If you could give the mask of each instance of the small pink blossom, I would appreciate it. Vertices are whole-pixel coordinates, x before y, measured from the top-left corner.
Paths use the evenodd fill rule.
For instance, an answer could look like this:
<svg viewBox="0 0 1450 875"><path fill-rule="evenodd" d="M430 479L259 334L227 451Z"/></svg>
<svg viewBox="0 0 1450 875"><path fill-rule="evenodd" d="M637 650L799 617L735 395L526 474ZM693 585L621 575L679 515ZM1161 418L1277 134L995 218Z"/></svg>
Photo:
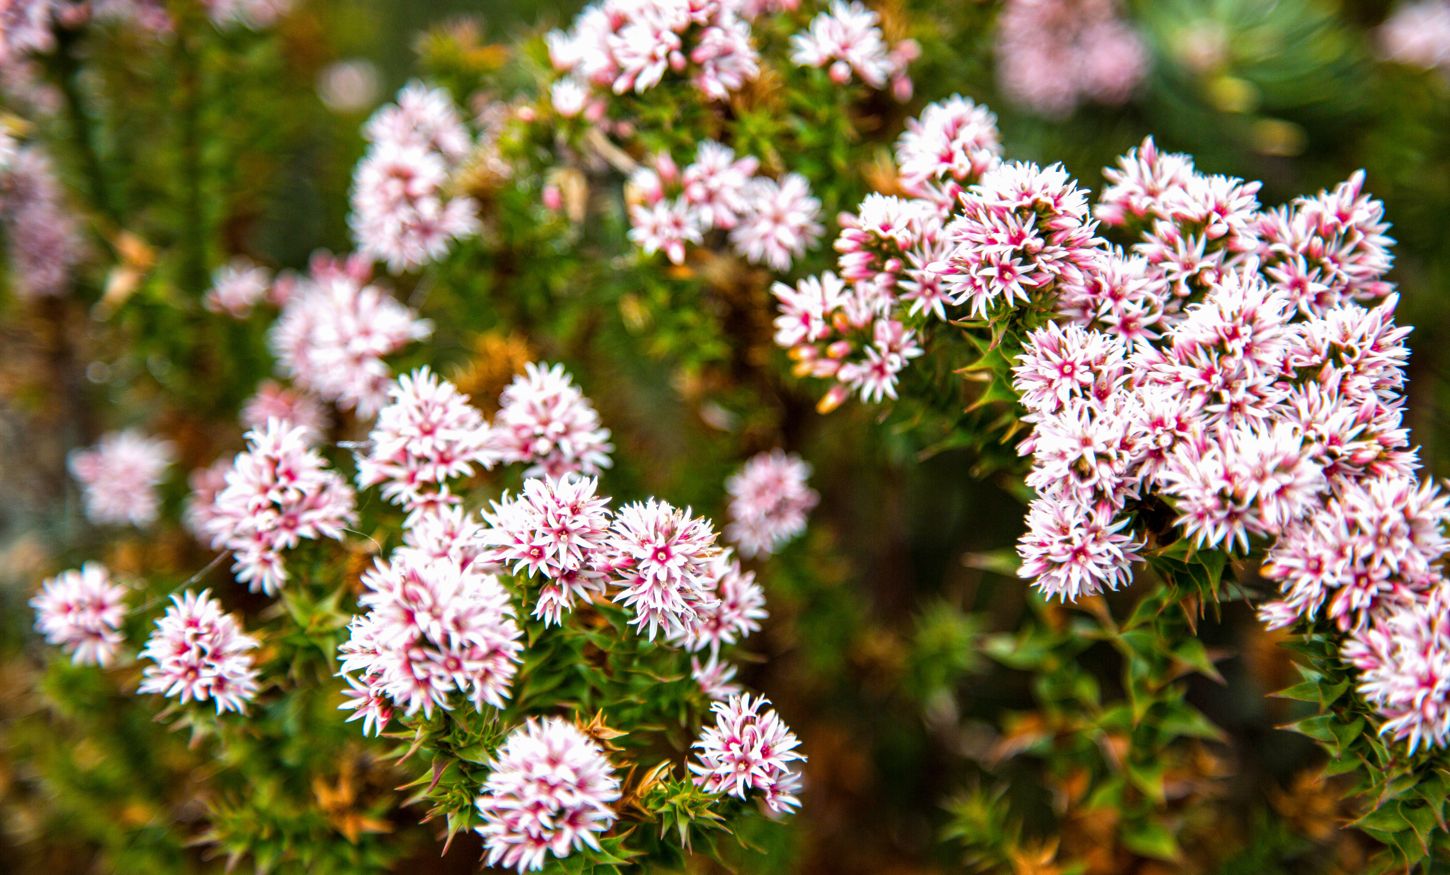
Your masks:
<svg viewBox="0 0 1450 875"><path fill-rule="evenodd" d="M181 703L213 701L218 714L228 710L243 713L258 691L258 676L251 651L258 646L257 640L245 634L235 616L223 612L219 602L204 589L200 594L189 591L172 598L172 604L157 623L140 656L154 663L144 670L139 692L177 698Z"/></svg>
<svg viewBox="0 0 1450 875"><path fill-rule="evenodd" d="M41 591L29 603L36 613L36 627L50 644L62 648L76 664L108 665L113 662L123 642L121 627L126 615L126 589L111 582L109 571L99 563L87 562L78 570L65 571L46 581Z"/></svg>
<svg viewBox="0 0 1450 875"><path fill-rule="evenodd" d="M714 703L715 724L704 728L695 744L698 760L689 764L695 783L711 793L727 794L743 799L750 790L760 791L765 808L774 813L787 814L799 806L797 763L805 761L805 756L798 751L799 741L774 710L768 708L769 700L744 694Z"/></svg>
<svg viewBox="0 0 1450 875"><path fill-rule="evenodd" d="M147 526L156 520L160 507L159 487L173 461L174 451L172 443L143 435L135 430L108 433L92 448L72 452L68 462L71 473L81 485L86 516L93 522L101 524Z"/></svg>

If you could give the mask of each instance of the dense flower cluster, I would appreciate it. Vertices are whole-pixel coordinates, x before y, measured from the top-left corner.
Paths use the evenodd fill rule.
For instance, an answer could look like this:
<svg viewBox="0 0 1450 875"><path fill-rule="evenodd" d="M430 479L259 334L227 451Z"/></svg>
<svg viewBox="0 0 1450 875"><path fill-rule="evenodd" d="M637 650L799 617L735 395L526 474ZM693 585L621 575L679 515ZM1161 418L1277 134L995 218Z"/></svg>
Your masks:
<svg viewBox="0 0 1450 875"><path fill-rule="evenodd" d="M549 56L556 71L565 76L571 90L598 89L618 95L628 92L642 93L658 86L667 74L688 79L708 100L723 100L759 74L759 56L753 43L747 4L738 0L693 3L688 0L608 0L585 7L569 30L551 32L548 37Z"/></svg>
<svg viewBox="0 0 1450 875"><path fill-rule="evenodd" d="M696 783L709 792L727 794L743 799L750 790L760 791L762 802L770 812L788 813L799 806L800 775L793 763L802 762L807 758L796 750L799 741L764 698L742 694L715 703L711 708L717 719L714 726L707 726L693 746L698 750L698 761L690 764Z"/></svg>
<svg viewBox="0 0 1450 875"><path fill-rule="evenodd" d="M488 766L490 772L476 804L482 821L477 829L484 839L488 865L512 867L520 871L541 869L549 855L562 859L583 847L599 849L598 835L608 830L618 817L612 806L621 796L620 783L600 746L574 726L559 718L532 719L511 733Z"/></svg>
<svg viewBox="0 0 1450 875"><path fill-rule="evenodd" d="M204 519L211 546L232 553L236 577L255 591L274 594L288 579L283 554L304 539L341 539L343 528L354 520L354 493L343 478L328 468L322 456L311 447L308 429L279 420L271 420L262 428L247 433L248 449L236 456L225 476L225 484L205 511L192 511Z"/></svg>
<svg viewBox="0 0 1450 875"><path fill-rule="evenodd" d="M366 590L360 600L367 613L353 619L348 640L341 646L342 673L350 685L348 707L364 720L364 731L381 732L398 707L410 716L420 711L430 716L436 708L451 709L453 692L465 697L476 710L504 707L523 647L507 591L482 565L459 554L436 556L418 548L406 546L395 551L390 560L379 560L362 578Z"/></svg>
<svg viewBox="0 0 1450 875"><path fill-rule="evenodd" d="M721 648L738 642L761 628L759 623L766 618L765 595L753 572L745 571L728 548L719 552L711 561L712 566L706 578L712 582L707 598L696 610L696 618L669 634L668 639L693 652L708 648L711 652L711 665L717 665Z"/></svg>
<svg viewBox="0 0 1450 875"><path fill-rule="evenodd" d="M432 326L369 281L367 266L352 261L341 263L315 258L310 276L293 278L285 305L270 333L270 343L284 373L313 394L367 418L384 404L393 375L383 358L430 334Z"/></svg>
<svg viewBox="0 0 1450 875"><path fill-rule="evenodd" d="M6 240L7 262L11 269L13 286L18 293L33 297L58 296L68 291L73 270L85 251L74 216L65 204L61 188L50 159L34 146L15 147L12 139L8 157L0 161L0 225Z"/></svg>
<svg viewBox="0 0 1450 875"><path fill-rule="evenodd" d="M735 474L726 481L726 490L730 497L728 512L730 517L723 534L746 557L772 553L805 530L807 516L819 500L818 494L807 485L811 467L798 456L777 449L754 456Z"/></svg>
<svg viewBox="0 0 1450 875"><path fill-rule="evenodd" d="M121 626L126 614L125 600L126 590L111 581L109 571L99 563L87 562L78 570L67 570L45 582L41 591L29 603L36 613L36 627L50 644L62 648L78 664L108 665L113 661L123 642Z"/></svg>
<svg viewBox="0 0 1450 875"><path fill-rule="evenodd" d="M243 258L237 258L217 270L213 275L212 286L205 294L204 303L208 310L240 319L246 318L257 304L266 298L271 288L272 278L267 270Z"/></svg>
<svg viewBox="0 0 1450 875"><path fill-rule="evenodd" d="M506 464L527 464L526 475L560 477L567 473L581 473L593 476L611 465L610 431L602 426L598 413L561 365L529 363L522 374L516 376L502 393L492 429L489 448Z"/></svg>
<svg viewBox="0 0 1450 875"><path fill-rule="evenodd" d="M447 93L413 82L400 91L396 104L379 109L363 130L371 146L357 167L353 185L351 226L361 254L384 262L394 272L411 269L443 257L454 240L472 235L478 228L477 204L470 198L446 193L452 176L473 148L472 140Z"/></svg>
<svg viewBox="0 0 1450 875"><path fill-rule="evenodd" d="M710 231L728 232L730 243L741 257L783 272L816 243L824 228L819 224L820 206L803 177L793 173L776 180L756 175L759 163L754 157L738 157L732 149L714 141L704 141L698 146L694 161L682 170L668 154L661 154L630 176L630 238L648 254L663 253L672 263L683 264L688 245L700 245Z"/></svg>
<svg viewBox="0 0 1450 875"><path fill-rule="evenodd" d="M1441 585L1428 598L1398 602L1384 612L1377 623L1346 642L1342 656L1362 673L1358 691L1386 718L1380 732L1408 742L1410 754L1422 747L1443 747L1450 743L1450 605L1446 604L1447 590Z"/></svg>
<svg viewBox="0 0 1450 875"><path fill-rule="evenodd" d="M357 479L360 489L382 484L383 497L412 511L456 500L446 489L448 480L472 475L475 466L491 468L495 457L489 449L489 428L481 413L448 381L439 379L426 367L399 378L389 391L389 404L380 411L364 452L357 453L358 469Z"/></svg>
<svg viewBox="0 0 1450 875"><path fill-rule="evenodd" d="M598 567L604 552L610 519L607 498L596 497L597 479L568 474L557 480L547 476L528 479L520 493L512 497L506 494L482 515L487 528L482 538L486 560L543 580L532 614L549 625L561 624L563 613L572 610L578 598L604 593L605 574Z"/></svg>
<svg viewBox="0 0 1450 875"><path fill-rule="evenodd" d="M74 451L69 458L69 470L81 485L86 515L93 523L144 526L155 521L160 507L159 487L173 460L174 450L169 442L143 435L133 429L107 434L92 448Z"/></svg>
<svg viewBox="0 0 1450 875"><path fill-rule="evenodd" d="M156 629L146 643L140 656L153 662L144 671L139 691L179 699L182 703L212 700L218 714L229 710L243 714L258 690L257 675L251 651L257 647L257 641L244 633L234 615L224 613L219 602L204 590L199 594L190 591L172 598L173 603L156 623Z"/></svg>
<svg viewBox="0 0 1450 875"><path fill-rule="evenodd" d="M833 0L830 7L812 19L807 29L792 36L791 62L804 67L826 68L832 81L843 86L856 78L873 89L881 90L889 86L897 100L909 101L914 90L906 68L920 53L915 41L906 40L889 47L880 28L880 16L857 0Z"/></svg>
<svg viewBox="0 0 1450 875"><path fill-rule="evenodd" d="M1047 117L1065 116L1084 100L1117 105L1130 97L1148 69L1148 52L1140 37L1119 17L1116 0L1008 0L998 19L996 38L997 71L1000 87L1011 100Z"/></svg>
<svg viewBox="0 0 1450 875"><path fill-rule="evenodd" d="M1246 554L1266 549L1265 577L1281 584L1283 597L1264 606L1263 615L1273 626L1324 619L1356 640L1378 635L1375 652L1399 654L1407 616L1443 588L1450 501L1417 477L1418 462L1402 420L1408 330L1393 323L1397 298L1385 276L1393 261L1382 204L1364 194L1362 172L1334 188L1275 209L1260 209L1257 183L1200 173L1186 155L1160 152L1148 139L1103 173L1108 183L1094 206L1062 167L1000 162L989 114L957 98L928 108L897 145L906 197L871 195L841 224L838 271L777 288L777 342L791 350L802 372L838 381L822 403L828 409L854 388L867 400L894 396L896 373L920 348L906 318L969 318L1022 344L1011 377L1031 430L1018 449L1032 460L1026 483L1036 492L1019 545L1021 573L1049 596L1072 600L1125 586L1147 545L1187 538L1195 547ZM1397 736L1440 743L1444 733L1398 716L1386 680L1365 675L1366 695L1383 706ZM1385 656L1381 670L1413 672L1400 656ZM1169 526L1147 522L1166 513Z"/></svg>

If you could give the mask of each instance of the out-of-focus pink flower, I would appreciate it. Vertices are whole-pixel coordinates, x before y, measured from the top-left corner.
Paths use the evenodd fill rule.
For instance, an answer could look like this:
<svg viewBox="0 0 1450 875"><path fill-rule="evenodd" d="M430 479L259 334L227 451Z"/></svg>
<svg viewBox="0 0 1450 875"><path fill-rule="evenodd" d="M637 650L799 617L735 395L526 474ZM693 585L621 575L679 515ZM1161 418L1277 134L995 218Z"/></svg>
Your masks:
<svg viewBox="0 0 1450 875"><path fill-rule="evenodd" d="M1391 62L1450 74L1450 3L1445 0L1420 0L1399 5L1391 16L1377 29L1376 36L1381 56Z"/></svg>
<svg viewBox="0 0 1450 875"><path fill-rule="evenodd" d="M813 18L806 31L793 35L791 59L797 66L827 68L833 82L843 85L855 77L874 89L882 89L895 68L880 28L878 14L855 0L833 0L830 8Z"/></svg>
<svg viewBox="0 0 1450 875"><path fill-rule="evenodd" d="M73 213L65 204L62 189L50 159L34 146L15 147L0 171L0 227L4 230L13 285L18 293L31 297L60 296L68 290L74 268L84 257L86 249ZM0 9L0 21L6 14Z"/></svg>
<svg viewBox="0 0 1450 875"><path fill-rule="evenodd" d="M266 298L272 282L271 275L266 269L256 265L244 258L237 258L217 270L213 275L212 287L205 294L204 301L206 308L214 312L222 313L237 319L244 319L250 314L254 306Z"/></svg>
<svg viewBox="0 0 1450 875"><path fill-rule="evenodd" d="M727 479L726 488L729 497L729 521L724 532L727 539L737 546L744 557L772 553L804 531L807 515L815 506L820 496L807 485L811 467L798 456L778 449L751 457L741 470Z"/></svg>
<svg viewBox="0 0 1450 875"><path fill-rule="evenodd" d="M730 234L730 240L736 251L753 263L764 264L780 272L789 270L794 261L815 245L824 229L819 222L820 202L811 195L809 184L800 174L789 173L778 182L764 177L755 177L744 189L745 209Z"/></svg>
<svg viewBox="0 0 1450 875"><path fill-rule="evenodd" d="M274 380L268 380L260 384L256 392L245 404L242 411L241 422L248 430L264 428L269 420L278 419L307 430L315 437L321 436L327 424L327 413L312 395L289 388Z"/></svg>
<svg viewBox="0 0 1450 875"><path fill-rule="evenodd" d="M110 665L123 643L121 626L126 614L125 600L126 589L111 582L109 571L99 563L87 562L78 570L67 570L46 581L41 591L29 603L36 613L36 627L51 645L60 647L78 664Z"/></svg>
<svg viewBox="0 0 1450 875"><path fill-rule="evenodd" d="M1081 100L1110 104L1126 102L1148 70L1148 53L1140 37L1119 17L1114 0L1009 0L998 18L996 45L999 84L1010 99L1044 116L1057 117L1070 113Z"/></svg>
<svg viewBox="0 0 1450 875"><path fill-rule="evenodd" d="M93 448L74 451L69 458L69 470L81 485L86 515L93 523L144 526L156 521L160 505L158 489L173 460L174 450L170 442L146 436L133 429L107 434Z"/></svg>

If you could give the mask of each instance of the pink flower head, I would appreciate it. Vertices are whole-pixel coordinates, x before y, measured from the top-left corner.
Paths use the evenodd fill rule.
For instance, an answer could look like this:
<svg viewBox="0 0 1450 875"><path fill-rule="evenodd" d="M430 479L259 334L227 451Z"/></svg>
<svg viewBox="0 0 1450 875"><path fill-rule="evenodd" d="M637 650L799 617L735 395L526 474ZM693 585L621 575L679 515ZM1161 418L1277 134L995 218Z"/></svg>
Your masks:
<svg viewBox="0 0 1450 875"><path fill-rule="evenodd" d="M11 154L0 169L0 227L6 239L6 253L13 287L18 294L32 298L60 296L69 291L73 271L87 253L76 216L65 200L64 192L49 156L34 146L12 147ZM4 67L5 13L0 12L0 67ZM47 3L16 2L13 6L47 7Z"/></svg>
<svg viewBox="0 0 1450 875"><path fill-rule="evenodd" d="M430 336L433 327L378 287L342 270L327 269L299 282L268 337L284 373L304 388L365 418L374 414L384 404L393 376L384 359L410 343Z"/></svg>
<svg viewBox="0 0 1450 875"><path fill-rule="evenodd" d="M527 479L521 492L513 497L506 495L482 515L487 528L482 535L485 560L544 580L533 614L549 625L560 624L563 612L573 609L576 598L604 592L604 577L595 567L601 563L610 521L606 498L596 498L597 479L568 474L557 480L547 476Z"/></svg>
<svg viewBox="0 0 1450 875"><path fill-rule="evenodd" d="M29 603L36 613L36 627L50 644L62 648L76 664L110 665L123 643L121 625L126 615L125 589L111 582L108 570L97 562L87 562L78 570L67 570L46 581L41 591Z"/></svg>
<svg viewBox="0 0 1450 875"><path fill-rule="evenodd" d="M263 428L269 420L277 419L305 429L315 437L320 436L326 427L327 414L315 398L305 393L289 388L274 380L268 380L260 384L256 392L244 405L241 417L242 424L249 430Z"/></svg>
<svg viewBox="0 0 1450 875"><path fill-rule="evenodd" d="M598 413L561 365L529 363L522 375L517 375L502 393L491 436L491 448L505 464L527 463L526 476L546 475L557 478L569 472L596 476L611 465L610 431L602 427Z"/></svg>
<svg viewBox="0 0 1450 875"><path fill-rule="evenodd" d="M1357 690L1384 718L1379 733L1407 743L1411 756L1420 748L1443 748L1450 739L1450 605L1446 604L1446 584L1441 580L1430 595L1394 604L1378 614L1374 623L1354 632L1343 648L1343 658L1361 671Z"/></svg>
<svg viewBox="0 0 1450 875"><path fill-rule="evenodd" d="M798 174L789 173L779 182L763 177L753 178L744 189L745 210L730 235L731 243L737 252L753 263L765 264L777 271L789 270L793 262L816 244L824 229L819 223L820 201L811 195L808 181Z"/></svg>
<svg viewBox="0 0 1450 875"><path fill-rule="evenodd" d="M820 498L808 485L811 467L798 456L776 449L751 457L741 470L727 479L726 488L729 495L729 522L725 529L725 537L737 546L744 557L772 553L804 531L807 515Z"/></svg>
<svg viewBox="0 0 1450 875"><path fill-rule="evenodd" d="M71 473L81 485L86 516L94 523L104 524L144 526L156 521L160 505L158 489L173 459L174 451L170 442L146 436L134 430L108 433L92 448L72 452L68 462Z"/></svg>
<svg viewBox="0 0 1450 875"><path fill-rule="evenodd" d="M995 114L958 94L947 99L927 105L918 117L907 121L906 130L896 142L895 154L903 186L912 195L951 203L938 192L951 195L980 180L981 176L1001 161L1001 148Z"/></svg>
<svg viewBox="0 0 1450 875"><path fill-rule="evenodd" d="M341 673L350 680L349 701L341 707L355 710L352 719L364 718L364 730L382 731L397 707L410 716L420 711L430 717L435 707L450 711L455 691L467 699L476 710L504 707L524 648L508 594L495 576L484 571L480 563L462 564L453 557L433 557L408 547L396 551L390 561L380 560L362 577L366 591L360 600L367 613L352 620L349 639L341 647Z"/></svg>
<svg viewBox="0 0 1450 875"><path fill-rule="evenodd" d="M677 265L685 262L686 246L703 242L703 216L700 210L682 200L666 199L650 204L632 204L629 209L630 225L629 238L647 254L663 253L670 262Z"/></svg>
<svg viewBox="0 0 1450 875"><path fill-rule="evenodd" d="M698 752L698 761L690 764L695 783L709 792L744 798L749 791L758 790L768 811L779 814L790 813L799 806L798 796L799 778L795 764L807 758L798 752L799 740L769 705L769 700L744 694L713 703L712 711L716 716L715 726L706 726L693 746Z"/></svg>
<svg viewBox="0 0 1450 875"><path fill-rule="evenodd" d="M742 687L734 681L738 670L733 664L719 659L718 655L713 655L702 664L698 656L691 656L691 677L699 686L701 691L707 698L717 701L727 699L742 692Z"/></svg>
<svg viewBox="0 0 1450 875"><path fill-rule="evenodd" d="M1129 98L1146 73L1149 57L1140 37L1119 18L1114 0L1008 0L997 22L996 49L999 84L1010 99L1046 117L1067 116L1082 99L1117 105Z"/></svg>
<svg viewBox="0 0 1450 875"><path fill-rule="evenodd" d="M752 157L737 158L734 150L715 141L704 141L698 146L695 161L684 169L682 182L684 203L699 211L707 226L727 230L733 228L739 216L746 210L745 189L757 170L758 160Z"/></svg>
<svg viewBox="0 0 1450 875"><path fill-rule="evenodd" d="M248 450L237 455L226 475L226 486L216 496L208 525L212 546L233 553L233 570L252 590L273 594L288 578L282 554L305 539L341 539L343 529L354 521L354 493L340 475L329 469L320 454L310 447L307 430L273 419L265 427L247 433Z"/></svg>
<svg viewBox="0 0 1450 875"><path fill-rule="evenodd" d="M379 109L364 127L364 135L370 143L414 146L437 154L450 164L455 164L467 156L472 147L472 140L451 98L445 91L414 81L405 85L396 98L396 103Z"/></svg>
<svg viewBox="0 0 1450 875"><path fill-rule="evenodd" d="M218 714L228 710L243 714L259 688L251 652L258 646L257 640L244 634L235 616L222 612L221 604L204 589L200 594L189 591L172 598L172 604L156 623L156 629L146 643L140 656L155 663L144 670L139 692L177 698L183 703L212 700Z"/></svg>
<svg viewBox="0 0 1450 875"><path fill-rule="evenodd" d="M599 745L563 719L556 718L533 718L510 734L489 765L490 774L476 803L482 822L477 828L485 843L488 865L513 867L520 871L542 868L547 857L563 858L584 847L599 849L598 835L608 831L618 816L611 806L620 798L620 783Z"/></svg>
<svg viewBox="0 0 1450 875"><path fill-rule="evenodd" d="M1026 532L1019 541L1018 552L1022 562L1018 575L1031 581L1046 597L1072 601L1126 585L1131 580L1131 565L1138 560L1138 546L1123 530L1129 524L1129 518L1116 518L1112 504L1100 501L1088 506L1069 492L1052 490L1041 494L1029 504Z"/></svg>
<svg viewBox="0 0 1450 875"><path fill-rule="evenodd" d="M213 274L212 286L206 293L204 300L206 309L238 319L246 319L256 304L266 298L272 283L271 275L267 270L243 258L236 258Z"/></svg>
<svg viewBox="0 0 1450 875"><path fill-rule="evenodd" d="M856 0L833 0L829 9L813 18L806 30L792 36L791 61L801 67L828 68L832 82L843 85L855 77L874 89L882 89L895 69L879 25L879 15Z"/></svg>
<svg viewBox="0 0 1450 875"><path fill-rule="evenodd" d="M614 517L608 541L609 568L620 591L614 598L634 610L635 616L630 622L651 640L662 628L666 635L684 636L699 612L714 602L713 558L719 553L715 532L709 521L656 499L623 505Z"/></svg>
<svg viewBox="0 0 1450 875"><path fill-rule="evenodd" d="M680 632L669 636L671 641L693 652L710 648L713 657L717 657L722 646L733 644L760 629L760 622L767 617L764 591L756 581L754 573L742 570L738 561L727 548L713 558L710 576L714 579L711 599L696 610L696 617Z"/></svg>
<svg viewBox="0 0 1450 875"><path fill-rule="evenodd" d="M389 390L389 403L379 413L365 451L357 453L359 488L382 484L384 497L413 511L438 495L451 478L472 476L475 465L488 470L496 459L488 445L490 430L481 413L450 382L437 378L426 366L399 378Z"/></svg>
<svg viewBox="0 0 1450 875"><path fill-rule="evenodd" d="M384 262L396 273L442 259L454 241L473 235L479 228L476 202L467 197L449 197L443 192L449 170L438 154L418 145L384 142L373 145L358 166L353 186L350 224L360 252Z"/></svg>

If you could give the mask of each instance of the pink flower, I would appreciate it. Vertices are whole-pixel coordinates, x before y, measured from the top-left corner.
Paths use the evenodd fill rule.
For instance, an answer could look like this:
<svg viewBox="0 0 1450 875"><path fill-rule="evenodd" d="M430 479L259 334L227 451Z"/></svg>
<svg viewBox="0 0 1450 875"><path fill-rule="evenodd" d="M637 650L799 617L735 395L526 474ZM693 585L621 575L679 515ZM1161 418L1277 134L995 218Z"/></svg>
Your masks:
<svg viewBox="0 0 1450 875"><path fill-rule="evenodd" d="M1450 4L1443 0L1420 0L1398 5L1392 15L1379 27L1376 35L1381 56L1392 62L1429 70L1439 69L1442 73L1450 72Z"/></svg>
<svg viewBox="0 0 1450 875"><path fill-rule="evenodd" d="M813 18L807 30L792 36L791 62L804 67L828 67L831 80L843 86L855 76L873 89L882 89L887 83L887 79L895 70L880 28L878 14L855 0L833 0L829 9Z"/></svg>
<svg viewBox="0 0 1450 875"><path fill-rule="evenodd" d="M271 276L267 270L243 258L237 258L213 273L213 284L204 297L205 307L213 312L223 313L233 318L245 320L255 305L266 297L271 286Z"/></svg>
<svg viewBox="0 0 1450 875"><path fill-rule="evenodd" d="M824 229L819 223L820 202L811 196L808 182L799 174L789 173L779 182L763 177L753 178L744 189L745 210L736 226L731 230L730 239L736 251L753 263L765 264L778 271L788 271L793 262L816 244Z"/></svg>
<svg viewBox="0 0 1450 875"><path fill-rule="evenodd" d="M698 750L698 762L689 764L696 784L712 793L728 794L743 799L750 790L758 790L768 811L780 814L790 813L799 806L798 792L799 778L795 764L807 758L797 751L799 741L773 709L760 710L769 705L769 700L744 694L714 703L715 725L705 727L693 747Z"/></svg>
<svg viewBox="0 0 1450 875"><path fill-rule="evenodd" d="M284 373L317 396L369 418L384 403L393 376L383 358L400 350L410 342L428 337L433 327L377 287L341 270L316 271L313 278L300 280L268 337Z"/></svg>
<svg viewBox="0 0 1450 875"><path fill-rule="evenodd" d="M36 627L50 644L62 648L76 664L110 665L124 642L120 627L126 616L125 589L111 582L108 570L97 562L87 562L78 570L65 571L46 581L41 592L31 599L30 606L36 611Z"/></svg>
<svg viewBox="0 0 1450 875"><path fill-rule="evenodd" d="M446 91L415 81L409 83L399 92L395 103L378 110L366 124L363 133L368 141L375 144L392 144L417 147L437 154L451 166L467 156L474 144L452 100Z"/></svg>
<svg viewBox="0 0 1450 875"><path fill-rule="evenodd" d="M238 23L252 29L261 29L270 27L292 10L293 0L204 0L209 15L214 23L222 27Z"/></svg>
<svg viewBox="0 0 1450 875"><path fill-rule="evenodd" d="M258 690L257 676L251 651L258 646L257 641L244 633L235 617L225 612L207 590L199 594L189 591L171 598L173 603L157 623L140 656L155 663L144 670L139 692L178 698L181 703L212 700L218 714L228 710L243 714Z"/></svg>
<svg viewBox="0 0 1450 875"><path fill-rule="evenodd" d="M1148 53L1140 37L1119 18L1114 0L1009 0L998 18L996 44L999 83L1009 98L1046 117L1067 115L1083 99L1114 105L1128 100L1148 69Z"/></svg>
<svg viewBox="0 0 1450 875"><path fill-rule="evenodd" d="M738 561L728 549L717 554L711 562L710 576L714 581L710 600L697 609L695 618L678 633L669 636L669 640L693 652L709 648L713 659L717 657L721 648L741 640L760 629L760 622L766 618L765 596L753 573L742 570Z"/></svg>
<svg viewBox="0 0 1450 875"><path fill-rule="evenodd" d="M382 484L384 497L413 511L438 495L451 478L472 476L475 466L490 469L497 458L488 447L491 432L481 413L448 381L437 378L426 366L399 378L389 391L389 403L380 411L364 451L357 453L359 489Z"/></svg>
<svg viewBox="0 0 1450 875"><path fill-rule="evenodd" d="M1107 502L1084 504L1070 493L1051 490L1041 494L1029 504L1026 532L1019 541L1018 552L1022 562L1018 576L1032 581L1045 597L1073 601L1126 585L1130 580L1130 566L1139 559L1133 538L1122 531L1131 521L1126 518L1116 518L1113 506Z"/></svg>
<svg viewBox="0 0 1450 875"><path fill-rule="evenodd" d="M740 693L742 689L740 685L734 682L737 670L731 663L720 660L717 655L712 655L705 663L701 663L698 656L691 656L691 676L707 698L717 701L727 699Z"/></svg>
<svg viewBox="0 0 1450 875"><path fill-rule="evenodd" d="M248 450L237 455L226 475L226 485L216 497L208 525L212 546L232 552L237 578L253 590L273 594L288 578L281 554L306 539L341 539L343 529L354 521L354 494L342 477L328 468L320 454L309 446L308 431L273 419L265 427L247 433Z"/></svg>
<svg viewBox="0 0 1450 875"><path fill-rule="evenodd" d="M99 524L146 526L156 520L160 505L158 489L173 459L174 450L169 442L145 436L134 430L108 433L93 448L71 452L68 463L71 473L81 485L87 519Z"/></svg>
<svg viewBox="0 0 1450 875"><path fill-rule="evenodd" d="M737 546L744 557L772 553L804 531L807 515L820 498L807 484L811 468L799 456L778 449L755 455L735 474L725 482L729 496L729 522L725 529L725 537Z"/></svg>
<svg viewBox="0 0 1450 875"><path fill-rule="evenodd" d="M514 867L519 871L542 868L547 857L564 858L584 847L599 849L598 835L608 831L618 816L610 806L620 798L620 783L601 748L572 725L559 718L531 719L509 735L489 765L490 773L476 804L483 822L476 828L485 841L488 865Z"/></svg>
<svg viewBox="0 0 1450 875"><path fill-rule="evenodd" d="M1441 580L1429 596L1398 602L1377 615L1375 623L1355 631L1343 647L1343 657L1361 671L1357 690L1384 718L1379 734L1392 736L1396 741L1406 741L1411 755L1421 748L1443 748L1450 739L1450 606L1446 606L1446 584Z"/></svg>
<svg viewBox="0 0 1450 875"><path fill-rule="evenodd" d="M527 463L526 476L546 475L557 478L569 472L596 476L611 465L610 431L601 426L599 416L592 404L575 385L563 366L528 363L524 373L515 377L500 396L500 408L493 424L490 446L505 464Z"/></svg>
<svg viewBox="0 0 1450 875"><path fill-rule="evenodd" d="M479 228L476 202L466 197L449 197L443 194L448 170L437 154L419 146L385 142L374 145L358 165L353 190L350 224L360 252L386 263L391 271L400 272L442 259L454 241L473 235Z"/></svg>
<svg viewBox="0 0 1450 875"><path fill-rule="evenodd" d="M86 248L73 211L66 205L62 188L49 157L33 145L16 149L0 170L0 227L4 232L13 288L20 294L30 297L60 296L69 290L73 271L85 255ZM5 33L6 17L16 13L0 11L0 66L5 66L3 43L12 37ZM14 6L30 6L46 17L49 4L17 2Z"/></svg>
<svg viewBox="0 0 1450 875"><path fill-rule="evenodd" d="M650 255L661 251L672 264L684 264L687 244L700 244L703 240L702 218L700 212L682 200L666 199L650 204L634 204L629 207L630 226L629 239Z"/></svg>
<svg viewBox="0 0 1450 875"><path fill-rule="evenodd" d="M718 552L715 532L709 521L656 499L621 506L612 523L608 541L608 568L619 591L614 600L631 608L636 616L629 622L652 641L661 628L667 636L684 636L701 611L713 603L713 561Z"/></svg>
<svg viewBox="0 0 1450 875"><path fill-rule="evenodd" d="M482 515L487 528L482 535L485 560L504 566L512 565L514 572L544 578L533 614L547 625L559 625L563 613L572 609L577 598L604 592L604 575L595 569L605 561L603 556L610 522L607 498L596 498L597 479L566 475L557 480L547 476L526 480L522 492L511 498L506 494Z"/></svg>
<svg viewBox="0 0 1450 875"><path fill-rule="evenodd" d="M895 154L903 186L909 194L950 205L949 196L980 180L981 176L1001 161L1001 148L995 114L958 94L947 99L927 105L917 118L908 120L905 131L896 142Z"/></svg>
<svg viewBox="0 0 1450 875"><path fill-rule="evenodd" d="M321 436L327 424L327 415L320 404L312 396L289 388L274 380L268 380L261 383L256 392L244 405L240 421L248 430L263 428L270 419L278 419L307 430L315 437Z"/></svg>
<svg viewBox="0 0 1450 875"><path fill-rule="evenodd" d="M450 711L453 692L463 695L476 710L503 708L524 649L508 593L493 574L485 573L479 563L464 565L452 557L436 558L410 548L397 549L390 561L379 560L362 578L366 591L359 600L368 612L352 620L349 640L341 645L341 672L352 688L343 707L356 711L351 719L364 718L364 730L382 731L397 707L410 716L420 711L430 717L435 707Z"/></svg>
<svg viewBox="0 0 1450 875"><path fill-rule="evenodd" d="M698 146L695 161L684 169L682 182L684 201L701 215L708 226L725 230L733 228L738 218L747 208L744 190L757 171L758 161L752 157L737 158L734 150L714 141L704 141Z"/></svg>

